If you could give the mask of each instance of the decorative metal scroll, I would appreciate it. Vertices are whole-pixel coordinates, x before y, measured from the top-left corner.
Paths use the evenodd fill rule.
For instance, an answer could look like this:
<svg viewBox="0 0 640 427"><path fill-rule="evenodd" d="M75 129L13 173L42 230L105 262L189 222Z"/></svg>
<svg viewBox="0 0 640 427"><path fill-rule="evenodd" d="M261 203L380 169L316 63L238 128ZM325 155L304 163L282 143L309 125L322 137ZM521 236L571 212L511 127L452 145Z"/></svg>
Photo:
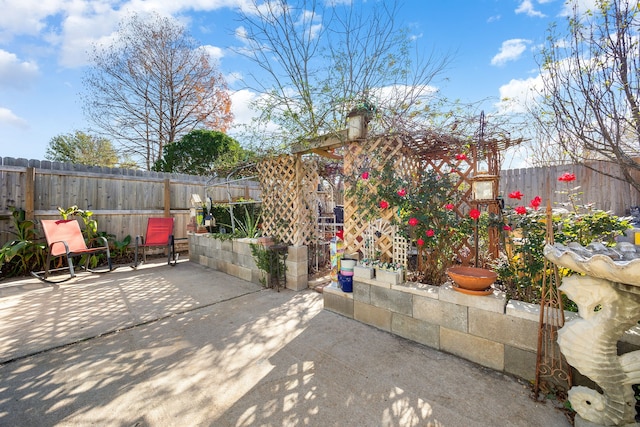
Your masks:
<svg viewBox="0 0 640 427"><path fill-rule="evenodd" d="M557 342L558 330L564 326L564 316L563 303L559 289L560 279L557 266L545 258L542 282L538 336L538 344L534 390L536 399L540 393L565 396L572 385L571 369L561 352ZM552 245L554 240L551 207L547 204L546 217L546 241Z"/></svg>

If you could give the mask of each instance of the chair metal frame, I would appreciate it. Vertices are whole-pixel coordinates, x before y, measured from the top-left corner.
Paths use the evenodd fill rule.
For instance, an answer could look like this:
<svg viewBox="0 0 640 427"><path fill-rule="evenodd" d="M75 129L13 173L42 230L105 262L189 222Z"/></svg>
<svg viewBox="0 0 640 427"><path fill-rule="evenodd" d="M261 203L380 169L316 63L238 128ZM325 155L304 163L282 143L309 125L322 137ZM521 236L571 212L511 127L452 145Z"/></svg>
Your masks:
<svg viewBox="0 0 640 427"><path fill-rule="evenodd" d="M77 220L73 219L69 220L41 220L40 222L47 242L48 252L44 270L40 271L30 272L33 276L43 281L51 283L60 283L76 277L76 274L73 262L74 257L86 255L84 270L94 273L102 273L114 270L110 254L108 242L103 236L99 236L92 240L101 242L102 246L88 247ZM107 269L98 270L89 268L90 255L106 253L108 265ZM55 257L65 257L68 266L50 269L51 262ZM69 270L69 277L59 280L51 280L49 277L51 273Z"/></svg>
<svg viewBox="0 0 640 427"><path fill-rule="evenodd" d="M142 263L146 262L146 248L157 247L165 247L168 253L168 264L174 267L177 263L178 254L175 251L175 241L173 233L174 222L174 218L156 217L148 218L146 233L145 235L137 235L135 239L135 248L134 263L131 267L135 269ZM138 254L140 247L142 250L142 261L138 262L139 258Z"/></svg>

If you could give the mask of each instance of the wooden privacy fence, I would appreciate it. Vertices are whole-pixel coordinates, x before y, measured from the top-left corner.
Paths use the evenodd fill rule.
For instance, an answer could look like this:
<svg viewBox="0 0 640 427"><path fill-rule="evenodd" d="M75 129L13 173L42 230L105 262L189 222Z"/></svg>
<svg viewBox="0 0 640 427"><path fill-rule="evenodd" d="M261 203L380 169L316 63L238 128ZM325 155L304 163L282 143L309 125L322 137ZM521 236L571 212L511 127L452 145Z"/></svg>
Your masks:
<svg viewBox="0 0 640 427"><path fill-rule="evenodd" d="M515 205L517 201L509 200L507 196L511 192L518 190L524 194L524 198L520 203L528 204L535 196L541 196L544 204L550 199L552 208L559 207L559 203L563 203L568 201L566 194L559 194L558 191L565 191L569 188L580 186L579 204L593 203L595 209L610 211L614 214L620 216L629 215L631 206L640 206L640 193L627 183L596 172L584 166L574 165L555 166L506 170L500 171L500 192L508 205ZM621 176L619 167L614 164L606 162L593 162L593 167L614 176ZM576 175L576 180L566 184L557 180L563 173L572 173Z"/></svg>
<svg viewBox="0 0 640 427"><path fill-rule="evenodd" d="M76 204L80 209L92 211L97 222L99 231L115 235L119 241L128 235L134 236L145 233L147 218L154 216L170 216L175 218L174 234L178 238L186 237L191 205L191 194L199 194L204 202L206 187L215 182L224 182L224 180L213 180L209 177L141 171L128 169L106 168L45 161L7 158L0 158L0 245L12 239L12 222L9 208L13 207L25 210L27 218L38 220L60 218L58 207L67 208ZM221 185L209 190L207 194L212 198L214 203L223 203L230 199L260 199L260 191L257 183L247 181L237 184Z"/></svg>

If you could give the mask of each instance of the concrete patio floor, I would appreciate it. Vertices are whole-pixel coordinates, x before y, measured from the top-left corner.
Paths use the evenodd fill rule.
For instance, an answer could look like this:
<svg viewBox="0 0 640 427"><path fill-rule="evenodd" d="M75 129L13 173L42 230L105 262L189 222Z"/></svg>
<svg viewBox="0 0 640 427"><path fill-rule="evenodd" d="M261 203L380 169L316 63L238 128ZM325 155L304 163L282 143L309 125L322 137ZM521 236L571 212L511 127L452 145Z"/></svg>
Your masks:
<svg viewBox="0 0 640 427"><path fill-rule="evenodd" d="M461 359L400 338L322 309L322 296L312 290L275 292L187 261L170 268L160 259L135 271L125 266L102 276L82 273L74 280L54 286L30 279L0 281L0 426L10 426L512 426L571 426L564 414L549 403L532 401L529 385Z"/></svg>

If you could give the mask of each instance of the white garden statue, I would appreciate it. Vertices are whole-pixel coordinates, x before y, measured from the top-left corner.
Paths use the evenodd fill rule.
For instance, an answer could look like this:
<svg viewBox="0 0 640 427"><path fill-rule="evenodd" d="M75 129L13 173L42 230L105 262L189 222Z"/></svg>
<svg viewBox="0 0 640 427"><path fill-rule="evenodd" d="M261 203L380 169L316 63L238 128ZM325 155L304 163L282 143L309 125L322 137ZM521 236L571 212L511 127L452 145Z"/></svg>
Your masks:
<svg viewBox="0 0 640 427"><path fill-rule="evenodd" d="M561 289L578 307L580 318L568 322L558 331L558 344L568 363L599 386L603 393L584 386L575 386L570 389L568 396L572 407L582 419L598 425L609 426L620 426L635 425L635 399L632 385L640 383L640 351L635 351L621 356L617 355L617 344L622 335L640 320L640 259L632 255L628 245L606 253L598 247L594 248L576 245L566 246L558 244L545 246L544 254L551 262L582 274L563 278Z"/></svg>

